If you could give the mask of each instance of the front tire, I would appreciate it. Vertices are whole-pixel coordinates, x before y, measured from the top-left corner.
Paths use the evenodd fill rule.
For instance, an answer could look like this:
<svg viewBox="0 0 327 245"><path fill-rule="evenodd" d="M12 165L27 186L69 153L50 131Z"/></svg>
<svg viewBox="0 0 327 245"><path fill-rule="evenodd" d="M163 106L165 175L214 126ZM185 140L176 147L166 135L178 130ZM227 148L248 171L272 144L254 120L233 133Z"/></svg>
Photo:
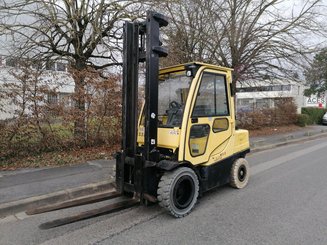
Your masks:
<svg viewBox="0 0 327 245"><path fill-rule="evenodd" d="M244 188L248 183L250 174L250 170L249 165L246 159L242 158L238 158L240 159L235 160L232 166L230 176L230 185L235 188L240 189Z"/></svg>
<svg viewBox="0 0 327 245"><path fill-rule="evenodd" d="M168 211L172 215L178 218L183 217L190 213L196 204L199 192L199 181L197 176L193 170L187 167L182 167L169 172L165 172L161 179L159 183L158 190L158 197L159 205Z"/></svg>

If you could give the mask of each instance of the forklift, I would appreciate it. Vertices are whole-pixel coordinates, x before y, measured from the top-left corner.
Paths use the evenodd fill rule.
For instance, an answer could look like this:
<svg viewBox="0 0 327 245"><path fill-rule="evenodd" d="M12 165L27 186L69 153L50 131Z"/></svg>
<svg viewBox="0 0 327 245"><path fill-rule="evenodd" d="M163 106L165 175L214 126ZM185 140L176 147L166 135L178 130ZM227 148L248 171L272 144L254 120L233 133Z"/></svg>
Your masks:
<svg viewBox="0 0 327 245"><path fill-rule="evenodd" d="M165 57L169 54L160 41L160 28L168 25L168 20L165 16L155 12L148 12L146 22L126 22L124 26L123 90L122 150L116 154L116 189L122 195L132 196L139 199L142 204L147 205L156 202L174 216L179 218L189 214L194 207L199 196L211 189L229 183L232 187L240 189L245 187L249 180L249 165L245 158L246 154L250 152L249 141L249 135L247 130L236 129L234 98L235 94L232 87L232 69L214 65L197 62L176 65L167 68L159 69L159 57ZM145 86L145 101L142 109L138 112L139 62L145 62L146 69Z"/></svg>
<svg viewBox="0 0 327 245"><path fill-rule="evenodd" d="M167 56L168 52L162 45L160 38L160 28L168 25L168 20L165 16L155 12L148 12L146 22L125 22L124 28L122 130L122 142L121 151L116 153L116 179L115 183L102 192L80 197L62 202L54 203L28 210L27 214L31 215L98 202L118 200L104 206L43 223L39 227L43 229L48 229L106 214L112 213L141 204L146 205L157 203L175 217L179 218L185 216L191 212L197 202L198 197L205 192L214 188L228 183L233 187L239 189L243 188L248 184L250 173L248 163L245 159L246 154L250 152L248 131L235 128L234 92L232 86L232 69L214 65L197 62L186 63L159 69L159 58ZM139 64L144 62L146 68L145 87L145 100L142 109L138 110Z"/></svg>

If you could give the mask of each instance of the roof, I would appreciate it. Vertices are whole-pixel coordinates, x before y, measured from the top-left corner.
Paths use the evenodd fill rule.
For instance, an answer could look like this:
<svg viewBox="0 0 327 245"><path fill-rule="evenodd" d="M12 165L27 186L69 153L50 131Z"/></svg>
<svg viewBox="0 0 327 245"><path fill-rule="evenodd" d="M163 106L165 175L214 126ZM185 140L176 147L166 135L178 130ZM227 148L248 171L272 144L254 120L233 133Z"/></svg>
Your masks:
<svg viewBox="0 0 327 245"><path fill-rule="evenodd" d="M255 80L248 80L242 81L237 83L237 88L256 87L268 86L279 85L303 85L303 84L295 80L274 78L276 79L264 80L259 80L261 79Z"/></svg>

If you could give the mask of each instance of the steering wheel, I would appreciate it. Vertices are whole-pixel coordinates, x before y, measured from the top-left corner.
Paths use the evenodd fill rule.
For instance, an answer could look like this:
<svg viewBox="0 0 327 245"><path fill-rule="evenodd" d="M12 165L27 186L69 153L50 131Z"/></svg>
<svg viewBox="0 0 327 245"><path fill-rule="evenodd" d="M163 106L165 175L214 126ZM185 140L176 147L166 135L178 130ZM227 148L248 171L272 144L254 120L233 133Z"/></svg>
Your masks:
<svg viewBox="0 0 327 245"><path fill-rule="evenodd" d="M171 101L169 104L169 108L174 108L172 109L178 108L176 109L181 108L181 104L179 104L179 103L175 101Z"/></svg>

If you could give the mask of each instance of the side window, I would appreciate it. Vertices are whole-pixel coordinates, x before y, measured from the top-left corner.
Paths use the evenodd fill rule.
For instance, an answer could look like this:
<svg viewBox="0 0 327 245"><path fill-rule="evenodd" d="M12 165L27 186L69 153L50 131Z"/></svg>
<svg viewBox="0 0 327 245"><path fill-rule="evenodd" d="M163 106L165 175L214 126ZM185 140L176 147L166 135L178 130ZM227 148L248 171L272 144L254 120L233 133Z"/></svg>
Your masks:
<svg viewBox="0 0 327 245"><path fill-rule="evenodd" d="M210 126L207 124L198 124L192 126L190 132L189 147L190 145L190 152L193 157L199 156L204 154L205 152L208 139L210 130Z"/></svg>
<svg viewBox="0 0 327 245"><path fill-rule="evenodd" d="M204 73L202 77L201 83L196 100L196 102L193 110L192 117L197 117L218 116L224 116L229 115L229 110L228 105L226 84L225 77L221 75L210 73Z"/></svg>
<svg viewBox="0 0 327 245"><path fill-rule="evenodd" d="M216 75L216 79L215 81L216 87L215 85L216 97L216 115L219 116L224 116L229 115L229 109L227 97L227 91L225 77Z"/></svg>
<svg viewBox="0 0 327 245"><path fill-rule="evenodd" d="M212 128L214 133L221 132L227 130L228 130L229 126L229 122L227 118L216 118L214 121Z"/></svg>

